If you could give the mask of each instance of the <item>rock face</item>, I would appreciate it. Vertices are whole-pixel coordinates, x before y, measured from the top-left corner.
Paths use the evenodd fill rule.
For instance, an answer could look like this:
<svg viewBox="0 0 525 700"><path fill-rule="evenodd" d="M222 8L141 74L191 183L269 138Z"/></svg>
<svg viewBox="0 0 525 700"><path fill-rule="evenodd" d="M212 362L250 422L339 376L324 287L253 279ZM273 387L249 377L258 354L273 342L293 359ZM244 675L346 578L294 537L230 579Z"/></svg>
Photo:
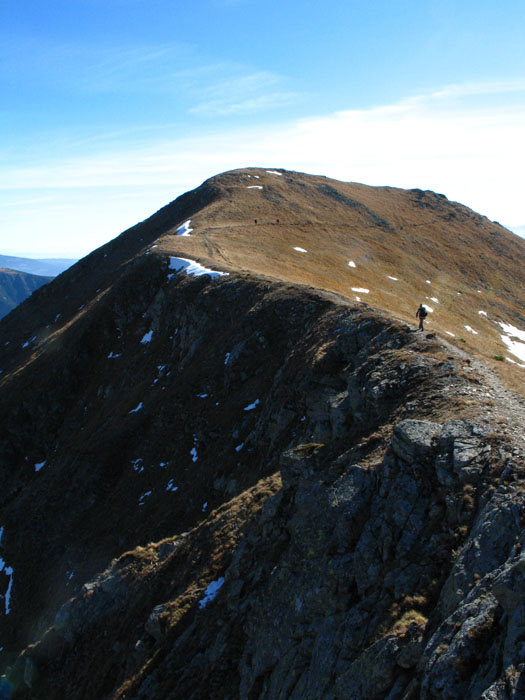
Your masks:
<svg viewBox="0 0 525 700"><path fill-rule="evenodd" d="M47 309L47 291L30 303L36 339L19 358L1 342L0 415L0 648L1 692L14 699L189 698L329 700L516 699L523 697L525 628L524 470L522 433L514 424L504 423L494 386L489 402L481 391L487 378L463 352L381 313L314 289L231 271L228 277L190 276L174 272L165 254L126 255L119 248L119 275L105 288L101 269L93 267L83 309L77 297L64 294L74 276L82 277L82 263L63 282L63 317ZM11 321L3 327L18 352L26 333ZM525 416L523 401L504 394L517 423Z"/></svg>

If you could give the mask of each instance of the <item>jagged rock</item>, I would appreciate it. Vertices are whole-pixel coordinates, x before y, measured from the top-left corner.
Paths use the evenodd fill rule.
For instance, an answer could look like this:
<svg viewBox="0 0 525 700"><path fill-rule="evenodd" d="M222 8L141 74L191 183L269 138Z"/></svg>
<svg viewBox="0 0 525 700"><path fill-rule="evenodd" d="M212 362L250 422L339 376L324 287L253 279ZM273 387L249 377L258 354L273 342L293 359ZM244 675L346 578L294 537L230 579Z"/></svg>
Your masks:
<svg viewBox="0 0 525 700"><path fill-rule="evenodd" d="M25 666L24 671L24 683L28 688L32 688L38 680L38 670L34 661L30 658L26 658Z"/></svg>
<svg viewBox="0 0 525 700"><path fill-rule="evenodd" d="M163 619L166 611L166 604L160 604L155 607L150 614L144 626L145 631L154 638L158 642L162 640L165 634L166 626Z"/></svg>
<svg viewBox="0 0 525 700"><path fill-rule="evenodd" d="M443 427L439 424L427 421L407 419L397 424L394 429L394 434L392 442L392 447L396 455L408 463L412 463L430 456L432 452L432 441L440 432Z"/></svg>

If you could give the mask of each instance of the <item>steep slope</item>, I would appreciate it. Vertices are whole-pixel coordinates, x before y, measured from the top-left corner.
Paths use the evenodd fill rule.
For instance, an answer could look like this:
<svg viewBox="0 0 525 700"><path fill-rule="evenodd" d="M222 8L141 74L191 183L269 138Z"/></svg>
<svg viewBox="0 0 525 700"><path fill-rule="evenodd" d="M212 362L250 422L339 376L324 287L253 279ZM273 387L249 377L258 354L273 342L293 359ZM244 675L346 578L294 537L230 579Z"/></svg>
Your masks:
<svg viewBox="0 0 525 700"><path fill-rule="evenodd" d="M32 294L35 290L51 281L52 277L43 277L8 269L0 268L0 318L4 317L14 308Z"/></svg>
<svg viewBox="0 0 525 700"><path fill-rule="evenodd" d="M266 190L231 191L238 178L267 182L250 169L213 178L75 265L16 309L0 326L0 479L0 664L13 697L47 698L385 698L478 697L492 685L492 697L519 697L523 632L523 399L511 393L483 363L433 333L417 333L402 320L330 290L328 267L313 286L300 285L315 269L292 264L300 244L285 226L260 222L274 215L274 202L258 203L257 224L232 225L233 212L245 216L246 197ZM226 274L186 274L178 257L184 254ZM296 200L273 194L282 209L322 205L308 195ZM520 310L500 300L502 319L520 324ZM316 232L326 256L341 244ZM323 179L293 174L287 178L316 184ZM226 241L204 227L204 217Z"/></svg>

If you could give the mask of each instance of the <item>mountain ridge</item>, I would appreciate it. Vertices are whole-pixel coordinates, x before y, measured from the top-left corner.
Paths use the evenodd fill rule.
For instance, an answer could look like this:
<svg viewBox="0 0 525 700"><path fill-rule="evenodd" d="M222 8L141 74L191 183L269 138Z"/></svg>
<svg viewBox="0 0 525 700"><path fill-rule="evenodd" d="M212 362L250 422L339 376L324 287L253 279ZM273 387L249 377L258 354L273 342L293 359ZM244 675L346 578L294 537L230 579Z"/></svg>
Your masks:
<svg viewBox="0 0 525 700"><path fill-rule="evenodd" d="M96 251L35 294L0 324L1 478L0 663L15 698L328 698L438 698L444 688L450 698L519 697L523 562L523 398L507 389L482 361L431 330L423 333L390 311L357 301L347 288L359 282L383 280L384 260L399 224L369 199L376 190L347 188L304 176L277 188L272 182L288 175L256 169L219 175ZM362 228L362 247L343 248L340 205L380 239L375 248ZM173 258L190 258L227 275L216 277L179 272ZM441 196L415 193L402 196L427 202L416 210L449 207ZM302 253L293 249L317 242L321 217L326 219L325 251ZM309 202L312 209L301 238L284 216L303 214ZM506 321L521 322L517 303L502 301ZM412 289L410 285L403 301L412 322ZM390 299L377 283L377 299ZM287 199L283 187L302 193ZM331 270L343 279L329 285Z"/></svg>

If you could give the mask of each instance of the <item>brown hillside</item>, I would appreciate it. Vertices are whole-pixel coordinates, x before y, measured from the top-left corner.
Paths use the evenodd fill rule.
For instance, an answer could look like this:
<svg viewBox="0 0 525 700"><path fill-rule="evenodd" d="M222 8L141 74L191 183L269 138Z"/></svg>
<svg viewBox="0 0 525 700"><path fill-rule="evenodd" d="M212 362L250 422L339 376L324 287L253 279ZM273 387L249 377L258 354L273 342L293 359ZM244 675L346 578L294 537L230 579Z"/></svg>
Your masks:
<svg viewBox="0 0 525 700"><path fill-rule="evenodd" d="M159 252L194 258L226 270L242 270L334 292L385 311L412 324L417 306L422 301L434 309L427 319L428 327L445 338L478 354L498 370L511 386L525 390L524 369L493 360L494 356L505 356L516 362L524 363L510 353L501 339L502 329L494 322L501 321L525 330L525 242L496 223L441 195L428 191L366 186L281 170L276 172L251 168L223 174L203 184L218 189L215 199L191 217L191 237L174 236L181 221L177 221L155 241ZM352 292L352 287L369 289L369 293ZM295 251L296 247L304 249L307 253Z"/></svg>

